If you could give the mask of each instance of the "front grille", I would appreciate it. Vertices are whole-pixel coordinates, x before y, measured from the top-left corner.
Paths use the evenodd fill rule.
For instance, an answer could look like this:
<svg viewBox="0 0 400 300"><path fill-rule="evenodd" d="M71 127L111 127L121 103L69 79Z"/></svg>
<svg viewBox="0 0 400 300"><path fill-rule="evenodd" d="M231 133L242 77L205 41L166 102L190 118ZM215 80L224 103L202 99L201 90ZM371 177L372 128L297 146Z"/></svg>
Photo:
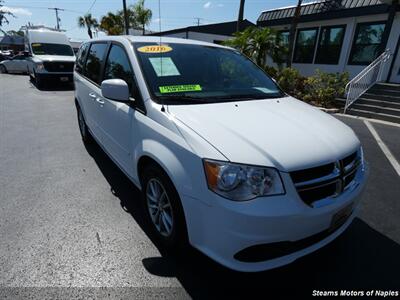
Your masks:
<svg viewBox="0 0 400 300"><path fill-rule="evenodd" d="M358 151L357 151L349 155L338 161L316 167L290 172L290 175L300 197L307 205L312 206L314 202L330 197L337 196L341 193L353 183L355 178L357 169L360 164L360 156Z"/></svg>
<svg viewBox="0 0 400 300"><path fill-rule="evenodd" d="M46 71L51 72L73 72L74 63L72 62L44 62L43 64Z"/></svg>

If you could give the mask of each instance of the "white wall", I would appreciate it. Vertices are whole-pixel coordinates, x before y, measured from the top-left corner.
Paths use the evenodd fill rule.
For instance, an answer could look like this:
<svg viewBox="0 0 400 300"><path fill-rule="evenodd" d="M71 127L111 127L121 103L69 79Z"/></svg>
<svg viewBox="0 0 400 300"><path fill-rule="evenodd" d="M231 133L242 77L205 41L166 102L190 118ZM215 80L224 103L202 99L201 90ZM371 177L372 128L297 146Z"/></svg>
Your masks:
<svg viewBox="0 0 400 300"><path fill-rule="evenodd" d="M358 74L366 66L350 65L347 64L349 58L357 23L380 21L387 21L387 14L378 14L380 15L375 15L338 19L327 20L302 23L298 25L299 29L303 28L336 25L346 25L346 30L341 51L339 62L337 65L318 64L307 64L293 63L292 66L299 70L303 76L308 76L313 75L316 69L319 69L326 72L349 72L351 78ZM398 37L400 28L400 14L397 14L396 19L393 25L388 41L387 47L394 52ZM290 25L285 26L274 26L273 28L280 30L289 30ZM268 64L275 65L270 57L267 59ZM385 79L389 70L388 66L383 75Z"/></svg>
<svg viewBox="0 0 400 300"><path fill-rule="evenodd" d="M214 43L214 41L224 41L230 38L232 38L231 36L212 34L195 32L191 31L186 32L182 32L169 34L163 35L166 36L171 37L182 38L187 39L185 38L192 39L207 42Z"/></svg>

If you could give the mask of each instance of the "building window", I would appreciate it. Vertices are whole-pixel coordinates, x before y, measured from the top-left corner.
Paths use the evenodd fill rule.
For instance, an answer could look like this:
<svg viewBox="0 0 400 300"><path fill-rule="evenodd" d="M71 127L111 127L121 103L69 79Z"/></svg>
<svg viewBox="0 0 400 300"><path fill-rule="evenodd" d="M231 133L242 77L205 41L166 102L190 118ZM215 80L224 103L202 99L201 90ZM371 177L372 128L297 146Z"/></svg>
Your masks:
<svg viewBox="0 0 400 300"><path fill-rule="evenodd" d="M373 61L379 54L378 52L380 47L381 42L383 33L385 28L385 22L375 22L373 23L361 23L357 24L356 30L351 53L349 61L349 64L356 65L367 65Z"/></svg>
<svg viewBox="0 0 400 300"><path fill-rule="evenodd" d="M273 59L274 59L275 63L280 64L282 64L287 61L289 45L289 31L279 31L276 36L276 43L284 49L283 51L277 51Z"/></svg>
<svg viewBox="0 0 400 300"><path fill-rule="evenodd" d="M295 49L294 53L293 62L298 63L312 63L314 55L318 28L309 28L307 29L302 29L298 30L297 35Z"/></svg>
<svg viewBox="0 0 400 300"><path fill-rule="evenodd" d="M288 47L289 45L289 38L290 32L288 31L279 31L277 35L278 42L280 42L282 46Z"/></svg>
<svg viewBox="0 0 400 300"><path fill-rule="evenodd" d="M319 39L316 58L315 59L315 63L320 64L338 64L340 56L346 25L341 25L339 26L322 27L320 31Z"/></svg>

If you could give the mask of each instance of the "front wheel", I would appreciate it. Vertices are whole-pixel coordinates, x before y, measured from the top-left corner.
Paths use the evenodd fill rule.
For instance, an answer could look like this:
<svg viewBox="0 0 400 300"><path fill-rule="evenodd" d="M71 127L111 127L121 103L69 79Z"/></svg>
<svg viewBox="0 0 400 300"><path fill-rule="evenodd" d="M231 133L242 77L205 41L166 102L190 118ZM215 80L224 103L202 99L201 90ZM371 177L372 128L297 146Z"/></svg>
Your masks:
<svg viewBox="0 0 400 300"><path fill-rule="evenodd" d="M5 66L4 65L0 65L0 73L7 73L7 70Z"/></svg>
<svg viewBox="0 0 400 300"><path fill-rule="evenodd" d="M173 250L177 250L187 244L187 237L186 224L182 207L179 196L176 190L168 176L160 167L155 164L151 164L144 170L142 178L142 184L144 196L144 202L149 221L151 222L153 230L158 241L164 249L168 251Z"/></svg>
<svg viewBox="0 0 400 300"><path fill-rule="evenodd" d="M42 89L44 86L43 80L42 79L39 75L35 73L35 84L38 89Z"/></svg>

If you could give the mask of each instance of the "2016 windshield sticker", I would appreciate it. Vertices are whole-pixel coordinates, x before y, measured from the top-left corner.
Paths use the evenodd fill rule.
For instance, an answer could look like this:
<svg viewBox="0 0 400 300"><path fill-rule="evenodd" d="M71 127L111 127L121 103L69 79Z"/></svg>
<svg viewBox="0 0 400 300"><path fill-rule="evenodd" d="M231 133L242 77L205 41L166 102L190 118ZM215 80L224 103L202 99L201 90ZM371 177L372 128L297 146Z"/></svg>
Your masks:
<svg viewBox="0 0 400 300"><path fill-rule="evenodd" d="M165 93L185 92L193 92L202 91L202 89L200 85L198 84L193 84L189 85L182 85L164 86L160 86L159 88L160 92L164 94Z"/></svg>
<svg viewBox="0 0 400 300"><path fill-rule="evenodd" d="M169 52L173 50L174 49L170 47L165 45L148 45L150 46L145 46L137 48L138 51L144 53L164 53Z"/></svg>

